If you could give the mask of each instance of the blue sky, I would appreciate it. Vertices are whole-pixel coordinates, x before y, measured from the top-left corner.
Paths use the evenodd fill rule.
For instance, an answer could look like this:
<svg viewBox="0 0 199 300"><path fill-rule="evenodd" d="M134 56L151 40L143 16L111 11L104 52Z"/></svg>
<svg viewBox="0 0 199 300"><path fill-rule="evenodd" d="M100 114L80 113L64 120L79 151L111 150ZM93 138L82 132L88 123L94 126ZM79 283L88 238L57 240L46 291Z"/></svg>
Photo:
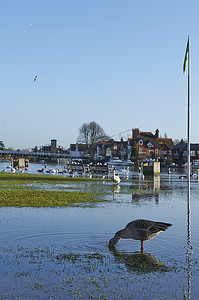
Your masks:
<svg viewBox="0 0 199 300"><path fill-rule="evenodd" d="M1 38L0 77L1 86L0 93L1 103L0 140L4 141L5 146L23 149L48 144L52 138L56 138L59 145L68 148L71 143L76 143L79 127L84 123L95 121L104 128L107 134L118 140L121 132L137 127L142 131L150 131L154 132L158 127L162 136L166 133L170 137L174 139L187 138L187 78L182 71L188 33L191 37L191 142L199 142L198 118L199 106L199 37L198 33L199 23L199 1L169 0L165 1L104 0L7 0L0 3L0 34ZM33 81L35 75L39 76L37 82Z"/></svg>

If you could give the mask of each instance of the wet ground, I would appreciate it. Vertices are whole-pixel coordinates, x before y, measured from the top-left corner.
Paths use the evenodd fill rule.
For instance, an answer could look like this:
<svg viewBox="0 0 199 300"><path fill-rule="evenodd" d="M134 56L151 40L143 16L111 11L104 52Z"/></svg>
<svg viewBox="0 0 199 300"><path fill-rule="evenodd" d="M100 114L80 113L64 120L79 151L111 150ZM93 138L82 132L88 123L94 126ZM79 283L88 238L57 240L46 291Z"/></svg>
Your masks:
<svg viewBox="0 0 199 300"><path fill-rule="evenodd" d="M196 178L192 179L190 196L191 204L191 212L187 215L187 205L188 195L186 179L181 179L176 171L172 171L170 175L163 171L159 177L145 178L133 171L127 180L121 170L122 181L119 186L115 186L111 182L102 180L82 183L70 183L55 188L60 189L80 189L88 191L102 191L107 202L96 204L92 207L64 208L0 208L0 298L7 299L130 299L198 299L199 289L198 283L199 267L199 220L198 216L199 206L199 184ZM140 254L140 242L133 240L120 240L113 251L108 248L108 241L116 231L125 227L129 221L142 218L172 223L172 227L155 238L144 243L144 254ZM50 189L49 185L37 188Z"/></svg>

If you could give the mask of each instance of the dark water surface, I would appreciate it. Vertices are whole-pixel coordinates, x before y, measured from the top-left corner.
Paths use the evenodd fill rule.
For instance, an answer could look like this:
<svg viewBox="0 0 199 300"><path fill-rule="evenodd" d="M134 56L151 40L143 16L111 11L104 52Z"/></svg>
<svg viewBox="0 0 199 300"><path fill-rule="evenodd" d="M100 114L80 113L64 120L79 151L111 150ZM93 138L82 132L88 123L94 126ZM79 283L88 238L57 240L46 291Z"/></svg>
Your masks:
<svg viewBox="0 0 199 300"><path fill-rule="evenodd" d="M64 185L64 189L80 189L88 191L103 191L105 199L110 200L90 207L66 208L0 208L0 298L7 299L124 299L199 299L199 289L198 279L199 273L199 220L198 216L199 208L199 185L197 179L191 180L191 190L190 194L191 206L190 223L188 223L187 206L188 193L186 180L180 180L178 172L173 172L169 175L163 172L160 177L144 179L136 173L132 173L130 179L121 181L120 187L115 186L111 183L102 181L85 183L71 183ZM140 242L133 240L120 240L113 251L108 249L108 241L116 231L125 227L129 221L142 218L172 223L174 225L154 239L144 243L144 254L140 254Z"/></svg>

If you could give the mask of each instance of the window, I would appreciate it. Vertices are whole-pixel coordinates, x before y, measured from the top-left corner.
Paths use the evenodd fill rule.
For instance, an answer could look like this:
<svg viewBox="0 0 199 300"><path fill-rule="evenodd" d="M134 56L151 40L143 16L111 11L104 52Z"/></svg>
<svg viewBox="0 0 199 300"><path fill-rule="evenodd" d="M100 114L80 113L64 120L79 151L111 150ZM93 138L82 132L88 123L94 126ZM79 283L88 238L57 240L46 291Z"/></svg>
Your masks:
<svg viewBox="0 0 199 300"><path fill-rule="evenodd" d="M97 156L100 156L102 153L101 148L97 146Z"/></svg>
<svg viewBox="0 0 199 300"><path fill-rule="evenodd" d="M150 141L147 145L148 147L153 148L153 145Z"/></svg>
<svg viewBox="0 0 199 300"><path fill-rule="evenodd" d="M195 151L190 151L190 156L193 156L191 157L195 156Z"/></svg>
<svg viewBox="0 0 199 300"><path fill-rule="evenodd" d="M108 148L106 150L106 156L111 156L111 150L112 149Z"/></svg>
<svg viewBox="0 0 199 300"><path fill-rule="evenodd" d="M143 145L143 140L139 140L139 145Z"/></svg>
<svg viewBox="0 0 199 300"><path fill-rule="evenodd" d="M139 149L139 153L142 154L143 154L143 147L140 147Z"/></svg>

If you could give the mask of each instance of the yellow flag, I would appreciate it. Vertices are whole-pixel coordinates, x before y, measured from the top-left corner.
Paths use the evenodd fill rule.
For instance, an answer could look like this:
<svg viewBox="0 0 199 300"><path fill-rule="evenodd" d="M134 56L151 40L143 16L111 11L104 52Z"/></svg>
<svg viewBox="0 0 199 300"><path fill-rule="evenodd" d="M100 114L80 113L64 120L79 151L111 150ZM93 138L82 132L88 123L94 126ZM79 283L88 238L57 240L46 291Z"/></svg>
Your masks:
<svg viewBox="0 0 199 300"><path fill-rule="evenodd" d="M183 67L183 72L186 74L187 63L189 51L189 40L188 38L187 44L185 56Z"/></svg>

